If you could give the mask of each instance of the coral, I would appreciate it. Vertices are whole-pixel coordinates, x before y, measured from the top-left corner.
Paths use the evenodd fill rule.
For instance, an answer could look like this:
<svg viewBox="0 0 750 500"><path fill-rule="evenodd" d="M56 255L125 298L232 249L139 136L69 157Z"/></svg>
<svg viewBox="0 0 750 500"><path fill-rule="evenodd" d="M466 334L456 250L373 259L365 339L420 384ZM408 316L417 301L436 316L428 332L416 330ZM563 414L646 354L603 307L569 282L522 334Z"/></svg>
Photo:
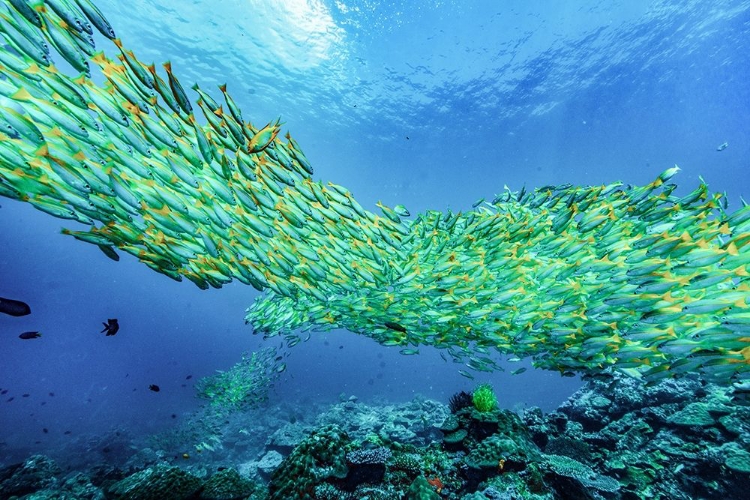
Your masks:
<svg viewBox="0 0 750 500"><path fill-rule="evenodd" d="M619 490L620 486L617 480L597 473L590 467L572 458L560 455L546 455L546 462L552 472L559 475L575 479L581 483L585 487L608 492L613 492Z"/></svg>
<svg viewBox="0 0 750 500"><path fill-rule="evenodd" d="M447 416L441 425L440 430L445 433L450 433L456 431L459 427L459 418L454 414L450 414L452 415Z"/></svg>
<svg viewBox="0 0 750 500"><path fill-rule="evenodd" d="M439 500L441 496L436 493L433 486L429 483L427 479L422 476L418 476L411 484L406 494L406 500Z"/></svg>
<svg viewBox="0 0 750 500"><path fill-rule="evenodd" d="M346 460L351 465L385 464L388 459L392 456L391 450L383 446L372 449L360 449L352 451L346 454Z"/></svg>
<svg viewBox="0 0 750 500"><path fill-rule="evenodd" d="M402 471L412 476L419 474L422 470L421 460L419 455L412 453L400 453L394 455L388 463L389 469L397 471Z"/></svg>
<svg viewBox="0 0 750 500"><path fill-rule="evenodd" d="M750 447L750 435L746 431L750 408L732 402L737 395L734 388L715 385L691 379L669 380L653 385L616 376L610 379L592 379L556 411L545 416L535 410L527 411L523 416L533 439L547 454L565 455L583 461L600 475L617 477L624 495L672 498L740 498L750 485L750 480L742 470L745 453ZM594 407L593 402L603 397L614 403L609 407ZM573 487L569 482L562 487Z"/></svg>
<svg viewBox="0 0 750 500"><path fill-rule="evenodd" d="M359 402L344 402L334 405L316 419L318 425L334 424L340 426L354 441L363 442L368 441L378 446L394 443L406 445L424 446L440 437L438 428L449 413L446 407L440 403L417 396L411 401L402 404L370 405Z"/></svg>
<svg viewBox="0 0 750 500"><path fill-rule="evenodd" d="M668 418L668 422L679 425L686 426L709 426L715 424L716 420L710 413L706 404L701 402L696 402L688 405L678 412Z"/></svg>
<svg viewBox="0 0 750 500"><path fill-rule="evenodd" d="M491 385L487 384L481 384L472 392L472 403L477 410L481 412L490 412L497 408L497 398Z"/></svg>
<svg viewBox="0 0 750 500"><path fill-rule="evenodd" d="M519 448L515 441L509 438L494 435L478 443L463 459L464 463L470 468L475 469L487 469L493 471L499 470L501 461L505 462L509 457L517 452Z"/></svg>
<svg viewBox="0 0 750 500"><path fill-rule="evenodd" d="M727 467L738 473L750 474L750 453L747 449L743 449L733 443L727 446L724 449L726 457L724 463Z"/></svg>
<svg viewBox="0 0 750 500"><path fill-rule="evenodd" d="M280 465L283 460L283 456L278 452L274 450L270 450L262 456L260 460L256 463L257 469L265 475L270 476L276 468Z"/></svg>
<svg viewBox="0 0 750 500"><path fill-rule="evenodd" d="M454 432L449 433L444 435L443 440L446 449L452 450L456 450L462 448L464 439L468 436L468 431L465 429L459 429Z"/></svg>
<svg viewBox="0 0 750 500"><path fill-rule="evenodd" d="M7 496L20 496L40 490L51 487L57 484L56 475L60 474L61 470L53 460L48 457L41 455L33 455L22 463L10 466L0 470L0 492Z"/></svg>
<svg viewBox="0 0 750 500"><path fill-rule="evenodd" d="M456 413L461 410L465 408L471 407L473 404L472 398L472 394L468 393L464 391L460 391L450 397L449 402L449 407L452 413Z"/></svg>
<svg viewBox="0 0 750 500"><path fill-rule="evenodd" d="M166 498L177 500L190 498L198 492L202 485L202 481L195 476L177 467L161 464L135 473L111 485L107 490L107 494L119 500L162 500Z"/></svg>
<svg viewBox="0 0 750 500"><path fill-rule="evenodd" d="M348 472L345 448L350 441L345 432L335 425L328 425L314 431L295 448L289 456L284 459L277 469L273 472L269 486L269 496L270 500L305 499L312 499L316 484L328 480L334 481L344 479Z"/></svg>
<svg viewBox="0 0 750 500"><path fill-rule="evenodd" d="M231 468L220 471L214 474L204 483L202 488L198 497L201 500L236 500L245 499L256 492L257 488L252 482L246 479L242 478L236 470Z"/></svg>
<svg viewBox="0 0 750 500"><path fill-rule="evenodd" d="M392 454L391 449L384 447L364 449L358 449L351 451L346 454L346 458L349 471L342 485L343 489L351 491L361 484L378 484L382 481L386 472L386 462L391 458Z"/></svg>

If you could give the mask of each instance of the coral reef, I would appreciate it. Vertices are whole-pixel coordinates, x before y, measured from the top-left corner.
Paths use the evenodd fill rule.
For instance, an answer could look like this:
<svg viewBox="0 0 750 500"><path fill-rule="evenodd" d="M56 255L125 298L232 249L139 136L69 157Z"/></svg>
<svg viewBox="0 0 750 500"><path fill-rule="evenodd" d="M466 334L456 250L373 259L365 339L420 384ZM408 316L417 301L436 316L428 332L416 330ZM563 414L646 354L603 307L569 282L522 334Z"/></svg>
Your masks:
<svg viewBox="0 0 750 500"><path fill-rule="evenodd" d="M48 457L35 456L22 463L0 470L0 493L3 497L107 499L112 498L163 498L167 490L171 498L222 499L410 499L526 499L531 500L668 498L678 500L698 498L743 498L750 485L750 409L747 386L738 384L728 388L689 378L650 385L629 378L594 378L556 410L547 414L531 407L521 415L502 409L481 412L471 404L451 413L446 405L421 398L399 405L364 404L351 397L295 422L284 420L284 411L255 431L265 436L273 426L277 433L238 455L230 440L210 458L183 460L142 448L123 470L103 466L64 474ZM424 426L412 434L392 431L401 425Z"/></svg>

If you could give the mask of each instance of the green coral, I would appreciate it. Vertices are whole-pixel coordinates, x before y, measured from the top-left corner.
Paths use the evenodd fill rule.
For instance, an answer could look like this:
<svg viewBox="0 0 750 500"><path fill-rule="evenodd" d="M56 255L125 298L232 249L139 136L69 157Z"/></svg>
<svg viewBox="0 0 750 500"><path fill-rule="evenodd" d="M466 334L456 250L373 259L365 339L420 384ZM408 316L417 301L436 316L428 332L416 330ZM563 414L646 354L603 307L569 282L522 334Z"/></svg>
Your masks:
<svg viewBox="0 0 750 500"><path fill-rule="evenodd" d="M418 476L411 484L406 494L406 500L438 500L442 497L435 492L433 488L423 476Z"/></svg>
<svg viewBox="0 0 750 500"><path fill-rule="evenodd" d="M476 409L480 412L489 412L495 410L497 407L497 398L491 385L489 384L481 384L476 388L472 394L472 401Z"/></svg>

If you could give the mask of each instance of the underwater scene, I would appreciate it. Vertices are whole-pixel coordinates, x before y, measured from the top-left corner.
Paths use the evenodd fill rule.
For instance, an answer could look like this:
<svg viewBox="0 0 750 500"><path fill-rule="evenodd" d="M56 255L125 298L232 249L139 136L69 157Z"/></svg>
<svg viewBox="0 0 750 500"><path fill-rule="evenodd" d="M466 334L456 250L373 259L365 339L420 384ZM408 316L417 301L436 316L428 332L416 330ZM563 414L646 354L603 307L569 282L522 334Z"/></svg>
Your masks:
<svg viewBox="0 0 750 500"><path fill-rule="evenodd" d="M0 499L472 499L742 499L750 489L750 206L750 1L405 1L331 0L227 1L1 0L0 5Z"/></svg>

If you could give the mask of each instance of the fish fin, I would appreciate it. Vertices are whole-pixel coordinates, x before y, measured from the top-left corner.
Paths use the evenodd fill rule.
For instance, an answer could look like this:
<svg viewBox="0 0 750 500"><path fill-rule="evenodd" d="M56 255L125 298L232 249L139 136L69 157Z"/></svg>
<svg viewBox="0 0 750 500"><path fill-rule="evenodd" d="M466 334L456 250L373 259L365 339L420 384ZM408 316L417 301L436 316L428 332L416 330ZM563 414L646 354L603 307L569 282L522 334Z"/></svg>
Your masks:
<svg viewBox="0 0 750 500"><path fill-rule="evenodd" d="M25 88L21 87L14 93L9 97L14 100L18 100L27 101L32 99L32 96Z"/></svg>

